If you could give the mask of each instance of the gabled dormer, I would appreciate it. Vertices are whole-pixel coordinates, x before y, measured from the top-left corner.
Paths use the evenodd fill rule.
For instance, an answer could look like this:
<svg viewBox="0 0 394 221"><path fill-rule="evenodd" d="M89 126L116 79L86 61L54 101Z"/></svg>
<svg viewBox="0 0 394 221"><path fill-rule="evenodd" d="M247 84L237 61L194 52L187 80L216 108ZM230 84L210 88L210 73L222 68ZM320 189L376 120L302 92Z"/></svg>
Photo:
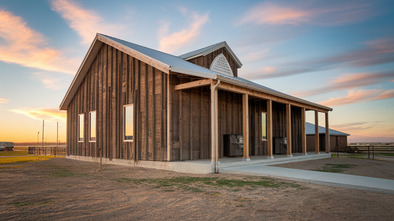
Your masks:
<svg viewBox="0 0 394 221"><path fill-rule="evenodd" d="M219 43L208 46L185 54L178 56L181 58L194 64L207 68L216 72L236 77L238 76L238 68L241 68L242 64L241 62L225 41Z"/></svg>

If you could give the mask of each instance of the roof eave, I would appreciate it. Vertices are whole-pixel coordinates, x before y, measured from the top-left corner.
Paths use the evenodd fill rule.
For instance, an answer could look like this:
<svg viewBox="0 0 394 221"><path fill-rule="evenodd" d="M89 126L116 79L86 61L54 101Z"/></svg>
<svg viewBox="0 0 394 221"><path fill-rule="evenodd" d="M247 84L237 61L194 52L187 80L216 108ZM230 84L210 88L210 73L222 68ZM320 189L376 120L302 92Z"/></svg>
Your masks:
<svg viewBox="0 0 394 221"><path fill-rule="evenodd" d="M242 82L229 78L218 75L218 79L224 82L228 83L242 87L258 91L274 96L282 98L296 102L305 104L328 111L332 111L334 109L322 105L307 101L299 98L293 97L289 95L286 96L286 95L267 90Z"/></svg>
<svg viewBox="0 0 394 221"><path fill-rule="evenodd" d="M102 42L98 41L98 36L97 34L91 45L88 51L85 56L83 61L80 66L75 76L74 77L72 82L66 93L65 97L63 98L62 102L59 107L60 110L67 110L67 105L71 102L72 96L70 96L74 91L74 94L77 89L78 88L73 86L76 85L80 85L77 83L79 83L83 80L84 74L80 74L86 72L89 68L95 57L96 56L91 56L92 54L96 55L101 47L102 43Z"/></svg>
<svg viewBox="0 0 394 221"><path fill-rule="evenodd" d="M183 58L186 60L190 60L194 58L200 57L201 56L205 56L212 52L217 50L223 47L225 47L230 54L234 59L236 62L238 67L241 68L243 64L242 63L229 46L225 41L221 43L202 53L195 54L189 57Z"/></svg>

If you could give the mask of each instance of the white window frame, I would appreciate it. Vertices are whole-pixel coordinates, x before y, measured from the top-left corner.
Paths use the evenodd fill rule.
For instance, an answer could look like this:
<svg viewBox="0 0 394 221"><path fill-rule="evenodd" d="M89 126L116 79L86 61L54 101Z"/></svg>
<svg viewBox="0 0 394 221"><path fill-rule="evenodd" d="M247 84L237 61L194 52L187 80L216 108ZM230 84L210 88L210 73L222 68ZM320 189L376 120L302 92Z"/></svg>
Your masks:
<svg viewBox="0 0 394 221"><path fill-rule="evenodd" d="M134 123L135 125L134 118L134 104L127 104L123 106L123 141L126 142L132 142L134 141L134 132L135 134L134 127ZM133 132L132 136L133 138L131 139L126 139L126 108L131 106L132 108L132 124Z"/></svg>
<svg viewBox="0 0 394 221"><path fill-rule="evenodd" d="M82 113L78 115L78 142L82 142L80 143L84 142L84 139L85 135L84 137L85 133L84 135L85 130L85 126L84 124L85 120L84 113ZM82 138L81 135L81 116L82 118Z"/></svg>
<svg viewBox="0 0 394 221"><path fill-rule="evenodd" d="M96 142L97 138L97 112L95 111L90 111L89 114L89 142ZM94 131L95 129L95 136L93 140L92 138L92 121L91 114L94 113L95 113L95 126Z"/></svg>
<svg viewBox="0 0 394 221"><path fill-rule="evenodd" d="M267 112L261 112L261 122L262 138L261 136L262 141L267 141ZM263 113L265 116L265 137L264 139L263 132Z"/></svg>

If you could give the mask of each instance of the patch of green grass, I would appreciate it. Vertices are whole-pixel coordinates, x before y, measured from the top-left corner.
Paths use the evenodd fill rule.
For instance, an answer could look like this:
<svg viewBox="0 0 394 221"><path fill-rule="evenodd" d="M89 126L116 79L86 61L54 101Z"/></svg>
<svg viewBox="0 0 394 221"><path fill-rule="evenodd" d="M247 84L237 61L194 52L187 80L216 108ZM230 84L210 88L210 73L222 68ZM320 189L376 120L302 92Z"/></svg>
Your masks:
<svg viewBox="0 0 394 221"><path fill-rule="evenodd" d="M75 175L75 173L73 173L73 172L63 168L61 168L55 165L49 165L51 166L47 166L53 169L50 171L50 175L57 178L70 177Z"/></svg>
<svg viewBox="0 0 394 221"><path fill-rule="evenodd" d="M394 156L394 153L379 153L379 155L390 156Z"/></svg>
<svg viewBox="0 0 394 221"><path fill-rule="evenodd" d="M114 181L119 182L131 182L138 185L143 184L149 184L153 186L153 188L163 189L163 190L167 191L175 189L183 190L193 192L204 192L203 187L227 188L234 192L240 191L244 187L253 189L259 187L279 188L280 187L299 187L299 185L285 182L279 182L273 179L265 178L258 180L247 180L231 179L212 177L175 177L173 178L147 179L138 179L122 178L114 179Z"/></svg>
<svg viewBox="0 0 394 221"><path fill-rule="evenodd" d="M325 172L340 173L344 172L345 169L352 168L356 166L357 165L351 164L326 164L320 169L319 169L313 171Z"/></svg>
<svg viewBox="0 0 394 221"><path fill-rule="evenodd" d="M28 152L29 151L1 151L0 154L0 156L16 156L29 155Z"/></svg>

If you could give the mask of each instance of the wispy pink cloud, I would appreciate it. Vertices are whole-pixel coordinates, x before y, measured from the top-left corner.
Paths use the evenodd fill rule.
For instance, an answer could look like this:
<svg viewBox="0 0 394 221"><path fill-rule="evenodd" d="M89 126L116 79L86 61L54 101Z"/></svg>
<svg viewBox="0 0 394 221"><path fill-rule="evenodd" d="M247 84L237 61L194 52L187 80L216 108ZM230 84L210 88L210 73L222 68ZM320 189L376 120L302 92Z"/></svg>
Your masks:
<svg viewBox="0 0 394 221"><path fill-rule="evenodd" d="M191 44L201 33L201 31L205 24L209 21L209 17L208 13L204 14L203 15L193 11L189 11L183 7L181 10L182 14L191 18L191 22L188 27L176 32L170 33L169 28L170 24L167 22L162 22L161 26L158 32L159 44L159 50L169 53L173 53L186 46Z"/></svg>
<svg viewBox="0 0 394 221"><path fill-rule="evenodd" d="M332 81L317 89L311 89L295 92L291 94L299 97L305 97L335 91L355 88L372 85L380 83L385 82L394 78L394 72L378 72L376 73L365 73L349 74L341 75Z"/></svg>
<svg viewBox="0 0 394 221"><path fill-rule="evenodd" d="M303 24L314 25L326 25L331 26L347 24L362 21L377 14L372 9L371 4L365 3L365 1L350 1L335 3L325 4L321 2L305 1L294 1L282 3L277 1L273 2L263 2L256 5L246 12L237 24L252 23L262 25L299 25Z"/></svg>
<svg viewBox="0 0 394 221"><path fill-rule="evenodd" d="M310 16L311 16L311 12L296 7L276 4L269 2L264 2L257 5L248 11L239 23L242 24L246 23L269 24L277 24L281 25L286 24L297 24L304 23L308 21Z"/></svg>
<svg viewBox="0 0 394 221"><path fill-rule="evenodd" d="M94 38L97 33L120 33L125 30L125 25L114 24L110 24L104 21L104 20L97 12L83 8L82 6L74 1L70 0L56 0L52 2L52 9L57 12L65 19L68 24L82 39L82 44L90 44Z"/></svg>
<svg viewBox="0 0 394 221"><path fill-rule="evenodd" d="M44 36L38 32L30 28L22 18L8 11L0 10L0 34L0 38L4 41L0 41L0 60L5 62L18 64L23 66L41 69L43 70L60 72L73 74L77 67L77 60L65 58L61 52L51 47L47 46L47 42Z"/></svg>
<svg viewBox="0 0 394 221"><path fill-rule="evenodd" d="M350 104L367 102L371 101L394 98L394 89L388 90L377 90L373 89L369 90L365 90L359 89L361 90L353 90L349 91L347 95L343 97L336 98L332 98L318 103L327 106L338 106Z"/></svg>
<svg viewBox="0 0 394 221"><path fill-rule="evenodd" d="M33 119L40 120L59 121L64 121L66 120L67 112L65 111L61 111L55 108L53 109L49 108L51 109L14 109L9 111L16 113L29 117Z"/></svg>
<svg viewBox="0 0 394 221"><path fill-rule="evenodd" d="M9 99L4 98L0 98L0 104L7 103L9 102Z"/></svg>
<svg viewBox="0 0 394 221"><path fill-rule="evenodd" d="M251 76L255 79L277 78L290 76L312 72L316 72L328 70L338 67L348 66L353 67L365 67L390 63L394 62L394 38L383 38L365 42L360 48L342 53L333 55L326 57L284 64L274 72L270 73L259 72L260 70L251 71L244 74L247 76Z"/></svg>

